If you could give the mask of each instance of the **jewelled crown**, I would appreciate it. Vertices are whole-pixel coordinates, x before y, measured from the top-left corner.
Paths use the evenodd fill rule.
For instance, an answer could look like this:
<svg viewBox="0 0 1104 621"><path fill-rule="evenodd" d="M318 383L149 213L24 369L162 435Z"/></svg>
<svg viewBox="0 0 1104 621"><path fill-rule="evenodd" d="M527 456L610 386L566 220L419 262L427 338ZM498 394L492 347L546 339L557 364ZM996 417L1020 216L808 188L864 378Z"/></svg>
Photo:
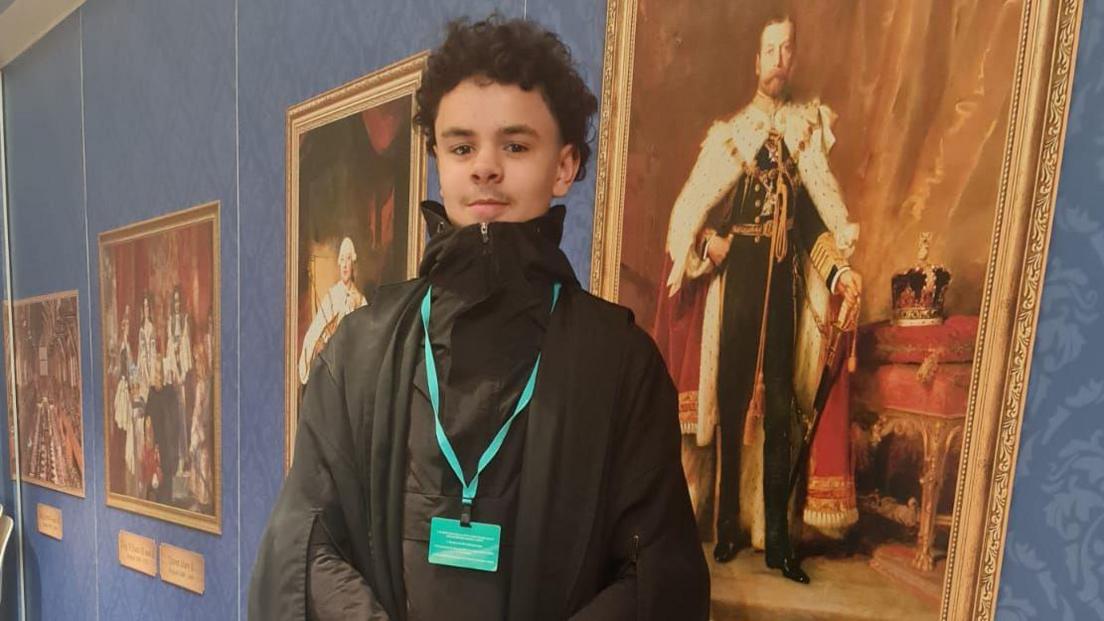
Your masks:
<svg viewBox="0 0 1104 621"><path fill-rule="evenodd" d="M950 272L941 265L933 265L929 260L930 233L921 233L916 265L892 276L893 325L906 326L937 325L944 321L944 297L951 278Z"/></svg>

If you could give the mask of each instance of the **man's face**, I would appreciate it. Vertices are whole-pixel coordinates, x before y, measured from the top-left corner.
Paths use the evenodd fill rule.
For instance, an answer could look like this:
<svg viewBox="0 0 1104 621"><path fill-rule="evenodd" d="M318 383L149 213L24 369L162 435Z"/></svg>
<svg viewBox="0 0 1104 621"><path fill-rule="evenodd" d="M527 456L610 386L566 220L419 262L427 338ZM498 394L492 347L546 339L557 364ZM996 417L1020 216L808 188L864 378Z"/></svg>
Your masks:
<svg viewBox="0 0 1104 621"><path fill-rule="evenodd" d="M338 266L341 270L341 282L348 285L352 278L352 260L347 256L342 256L338 261Z"/></svg>
<svg viewBox="0 0 1104 621"><path fill-rule="evenodd" d="M759 52L756 60L757 64L756 71L759 82L759 88L763 93L772 97L777 97L781 95L788 84L793 63L793 24L788 20L767 25L762 32Z"/></svg>
<svg viewBox="0 0 1104 621"><path fill-rule="evenodd" d="M468 78L441 98L435 125L436 157L443 200L449 220L460 227L482 222L499 221L518 222L530 220L548 211L552 197L563 197L571 187L580 164L574 146L562 144L558 125L542 95L537 89L526 91L515 85L503 85L483 79Z"/></svg>
<svg viewBox="0 0 1104 621"><path fill-rule="evenodd" d="M347 285L351 282L353 271L353 260L350 254L346 253L342 253L338 258L338 262L341 282Z"/></svg>

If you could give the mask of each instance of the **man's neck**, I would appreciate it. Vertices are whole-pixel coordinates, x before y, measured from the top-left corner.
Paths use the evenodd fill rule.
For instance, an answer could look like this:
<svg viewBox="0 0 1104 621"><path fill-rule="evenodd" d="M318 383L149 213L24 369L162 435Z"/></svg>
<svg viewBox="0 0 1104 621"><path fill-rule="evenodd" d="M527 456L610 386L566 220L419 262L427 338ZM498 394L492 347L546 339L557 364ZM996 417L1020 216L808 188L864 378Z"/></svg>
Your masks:
<svg viewBox="0 0 1104 621"><path fill-rule="evenodd" d="M771 115L780 108L786 101L785 96L773 96L766 93L761 89L758 88L752 102L752 104Z"/></svg>

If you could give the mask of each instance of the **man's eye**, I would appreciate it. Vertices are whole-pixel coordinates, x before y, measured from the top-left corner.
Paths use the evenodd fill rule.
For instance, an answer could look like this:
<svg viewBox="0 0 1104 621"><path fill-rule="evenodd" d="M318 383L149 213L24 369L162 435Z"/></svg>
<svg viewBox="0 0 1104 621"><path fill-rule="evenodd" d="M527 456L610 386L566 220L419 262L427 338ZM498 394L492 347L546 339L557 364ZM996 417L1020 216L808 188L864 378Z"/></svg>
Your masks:
<svg viewBox="0 0 1104 621"><path fill-rule="evenodd" d="M472 147L469 145L458 145L451 148L450 151L453 154L461 156L469 154L472 152Z"/></svg>
<svg viewBox="0 0 1104 621"><path fill-rule="evenodd" d="M508 152L513 153L521 153L529 150L525 145L523 145L516 143L508 143L505 148Z"/></svg>

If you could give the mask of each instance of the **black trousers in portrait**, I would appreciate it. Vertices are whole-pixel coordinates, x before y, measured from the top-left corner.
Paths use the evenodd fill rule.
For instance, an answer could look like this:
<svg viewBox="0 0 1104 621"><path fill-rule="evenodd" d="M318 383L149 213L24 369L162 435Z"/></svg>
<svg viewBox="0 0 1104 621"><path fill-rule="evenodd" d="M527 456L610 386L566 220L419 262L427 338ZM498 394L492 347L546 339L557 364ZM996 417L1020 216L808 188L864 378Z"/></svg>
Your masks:
<svg viewBox="0 0 1104 621"><path fill-rule="evenodd" d="M718 507L718 541L740 541L739 518L741 500L740 469L745 419L754 390L758 347L767 280L770 239L735 236L724 265L725 285L722 303L717 388L721 443L720 476ZM774 265L770 292L763 368L765 391L764 414L763 479L766 551L768 563L778 562L792 553L787 522L788 480L791 458L790 428L794 414L793 377L795 319L794 277L794 253L791 239L790 251L782 261Z"/></svg>

